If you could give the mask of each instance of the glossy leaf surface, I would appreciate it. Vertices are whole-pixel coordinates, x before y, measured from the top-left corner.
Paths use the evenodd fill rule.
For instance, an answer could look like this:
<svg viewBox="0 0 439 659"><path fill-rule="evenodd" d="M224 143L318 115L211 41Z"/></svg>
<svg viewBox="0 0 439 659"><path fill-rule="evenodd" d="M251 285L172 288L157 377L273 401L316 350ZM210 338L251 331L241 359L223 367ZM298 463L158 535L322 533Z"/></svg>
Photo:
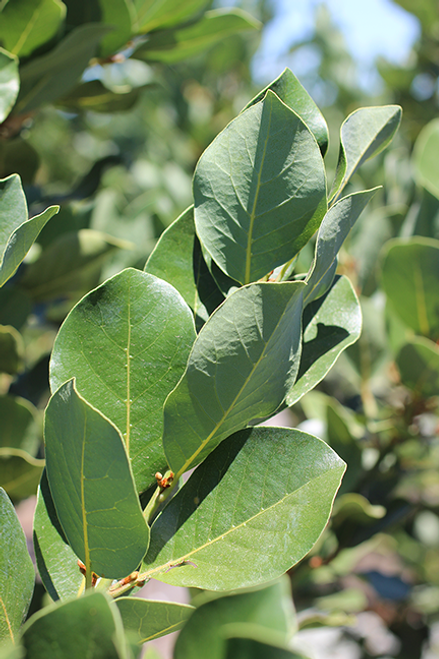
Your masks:
<svg viewBox="0 0 439 659"><path fill-rule="evenodd" d="M438 285L439 275L439 241L418 237L409 240L397 239L388 242L382 269L382 284L388 300L392 308L408 327L434 341L439 338L439 289Z"/></svg>
<svg viewBox="0 0 439 659"><path fill-rule="evenodd" d="M8 115L14 104L19 91L19 86L18 59L6 51L2 48L0 48L0 123L4 121Z"/></svg>
<svg viewBox="0 0 439 659"><path fill-rule="evenodd" d="M211 590L225 590L257 584L280 576L309 551L325 527L345 466L339 457L321 440L300 431L282 428L261 427L241 431L223 442L195 471L153 524L151 531L151 543L141 570L147 575L175 585L193 586Z"/></svg>
<svg viewBox="0 0 439 659"><path fill-rule="evenodd" d="M294 257L317 229L326 210L326 182L322 157L314 136L300 118L269 90L264 100L249 108L230 123L205 151L198 162L194 177L195 223L201 242L217 264L228 276L243 284L259 279L278 266Z"/></svg>
<svg viewBox="0 0 439 659"><path fill-rule="evenodd" d="M116 601L123 623L125 630L135 636L138 643L144 643L181 629L188 618L195 609L191 606L165 601L155 601L132 597L120 597Z"/></svg>
<svg viewBox="0 0 439 659"><path fill-rule="evenodd" d="M50 401L45 414L46 467L48 480L58 518L70 545L87 568L106 578L120 578L135 570L147 549L149 532L143 517L122 438L116 428L75 391L73 381L69 381L54 394Z"/></svg>
<svg viewBox="0 0 439 659"><path fill-rule="evenodd" d="M396 358L396 363L400 373L402 383L407 387L413 391L416 396L426 398L439 395L439 349L436 343L425 338L421 337L413 339L401 348Z"/></svg>
<svg viewBox="0 0 439 659"><path fill-rule="evenodd" d="M9 52L22 58L28 56L38 47L49 41L55 36L66 13L66 6L59 0L15 0L11 2L6 2L1 11L0 32L0 41Z"/></svg>
<svg viewBox="0 0 439 659"><path fill-rule="evenodd" d="M217 310L201 330L191 352L186 373L166 402L163 443L169 466L176 473L181 474L202 461L220 442L234 432L243 428L253 419L269 417L275 412L294 382L300 359L302 303L303 283L286 282L281 284L269 283L253 284L235 291Z"/></svg>
<svg viewBox="0 0 439 659"><path fill-rule="evenodd" d="M314 135L319 145L322 155L326 153L328 146L329 138L328 127L322 114L316 104L303 86L290 69L286 68L278 77L264 89L247 105L245 109L262 100L270 88L279 98L299 116L310 129Z"/></svg>
<svg viewBox="0 0 439 659"><path fill-rule="evenodd" d="M201 19L195 23L171 30L161 31L151 35L145 44L135 51L134 57L147 60L156 61L172 64L201 53L232 34L240 33L246 30L259 28L260 24L248 14L238 9L229 9L225 10L215 10L205 13Z"/></svg>
<svg viewBox="0 0 439 659"><path fill-rule="evenodd" d="M9 640L14 642L27 613L33 592L35 573L27 548L25 536L12 504L4 490L0 487L0 517L1 521L0 528L0 643Z"/></svg>
<svg viewBox="0 0 439 659"><path fill-rule="evenodd" d="M362 323L361 309L356 295L349 280L344 277L339 277L334 282L331 288L325 295L309 305L305 310L303 323L304 327L303 342L301 360L296 382L287 395L286 402L288 406L292 406L307 392L317 385L325 376L334 364L340 354L350 345L357 341L361 333Z"/></svg>
<svg viewBox="0 0 439 659"><path fill-rule="evenodd" d="M416 141L414 152L414 173L417 182L428 190L433 195L439 199L439 166L437 160L437 155L439 148L439 119L435 119L423 127Z"/></svg>
<svg viewBox="0 0 439 659"><path fill-rule="evenodd" d="M331 199L337 198L352 176L359 167L369 159L377 155L386 148L393 138L400 124L402 113L401 107L395 105L361 108L350 114L341 126L340 137L340 147L339 158L335 177L330 195Z"/></svg>
<svg viewBox="0 0 439 659"><path fill-rule="evenodd" d="M161 438L163 426L163 403L184 372L190 349L195 338L195 330L191 312L177 291L166 282L146 273L130 268L113 277L83 298L70 313L57 336L51 359L50 378L53 391L70 378L75 377L78 391L117 426L123 436L139 492L145 490L154 480L154 474L165 467Z"/></svg>

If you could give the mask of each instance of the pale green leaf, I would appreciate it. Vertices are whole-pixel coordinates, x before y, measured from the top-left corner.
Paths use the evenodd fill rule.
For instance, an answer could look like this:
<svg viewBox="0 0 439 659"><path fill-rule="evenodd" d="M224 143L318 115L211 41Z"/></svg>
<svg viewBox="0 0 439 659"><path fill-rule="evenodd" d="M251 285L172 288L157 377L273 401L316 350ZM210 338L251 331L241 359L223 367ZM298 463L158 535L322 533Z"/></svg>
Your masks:
<svg viewBox="0 0 439 659"><path fill-rule="evenodd" d="M251 107L234 119L204 152L198 163L194 177L195 221L197 232L203 245L220 268L230 277L243 284L259 279L278 266L293 258L317 229L326 211L326 184L324 166L319 147L311 131L296 114L269 90L264 100Z"/></svg>
<svg viewBox="0 0 439 659"><path fill-rule="evenodd" d="M414 151L414 172L417 183L421 185L437 198L439 198L439 165L437 156L439 149L439 119L435 119L423 127L416 141Z"/></svg>
<svg viewBox="0 0 439 659"><path fill-rule="evenodd" d="M163 443L170 468L179 475L199 463L225 438L244 427L252 420L271 416L283 401L287 392L293 385L298 369L300 357L303 283L284 282L252 284L237 290L217 309L199 333L190 355L185 375L166 401L164 413L165 421Z"/></svg>
<svg viewBox="0 0 439 659"><path fill-rule="evenodd" d="M106 57L122 49L132 37L132 24L135 19L135 14L133 5L131 0L100 0L101 14L100 22L112 28L112 31L104 37L100 45L100 57Z"/></svg>
<svg viewBox="0 0 439 659"><path fill-rule="evenodd" d="M136 31L143 33L150 32L158 28L170 27L184 21L194 15L207 4L207 0L186 0L183 2L180 0L134 0L134 3L137 16L136 21Z"/></svg>
<svg viewBox="0 0 439 659"><path fill-rule="evenodd" d="M177 291L166 282L146 273L130 268L113 277L83 298L70 313L60 330L54 345L50 368L50 376L52 391L71 378L76 377L78 391L115 424L123 436L131 462L138 490L143 491L154 481L154 474L166 467L161 441L163 426L163 405L167 396L177 384L185 369L189 353L196 335L191 312Z"/></svg>
<svg viewBox="0 0 439 659"><path fill-rule="evenodd" d="M369 159L377 155L386 148L393 138L400 124L402 113L401 107L395 105L360 108L349 115L342 124L340 134L340 149L337 169L330 196L333 201L337 199L348 182L358 168Z"/></svg>
<svg viewBox="0 0 439 659"><path fill-rule="evenodd" d="M28 497L36 493L39 481L45 464L44 460L35 458L24 450L17 448L0 447L0 481L7 494L15 501L19 501Z"/></svg>
<svg viewBox="0 0 439 659"><path fill-rule="evenodd" d="M312 436L293 429L262 427L243 430L224 441L195 471L155 521L151 530L151 543L142 567L142 575L177 585L193 586L211 590L225 590L258 584L280 576L307 554L325 528L345 466L341 459L323 442Z"/></svg>
<svg viewBox="0 0 439 659"><path fill-rule="evenodd" d="M19 62L17 57L0 48L0 124L5 120L13 106L18 95L20 84L18 69Z"/></svg>
<svg viewBox="0 0 439 659"><path fill-rule="evenodd" d="M125 629L139 644L150 641L176 631L182 628L188 618L195 609L191 606L165 601L156 601L133 597L120 597L116 601L123 623Z"/></svg>
<svg viewBox="0 0 439 659"><path fill-rule="evenodd" d="M34 586L34 568L27 549L25 536L12 504L4 490L0 487L0 517L1 521L0 528L0 643L7 640L14 642L27 613L33 592Z"/></svg>
<svg viewBox="0 0 439 659"><path fill-rule="evenodd" d="M66 13L66 6L59 0L13 0L6 3L1 12L0 29L0 41L7 50L21 58L28 56L38 47L50 41L58 32Z"/></svg>
<svg viewBox="0 0 439 659"><path fill-rule="evenodd" d="M52 397L45 413L45 432L47 476L57 515L70 546L85 565L89 575L91 570L109 579L122 578L136 569L147 549L149 532L141 510L123 441L117 429L75 391L73 381L68 381Z"/></svg>

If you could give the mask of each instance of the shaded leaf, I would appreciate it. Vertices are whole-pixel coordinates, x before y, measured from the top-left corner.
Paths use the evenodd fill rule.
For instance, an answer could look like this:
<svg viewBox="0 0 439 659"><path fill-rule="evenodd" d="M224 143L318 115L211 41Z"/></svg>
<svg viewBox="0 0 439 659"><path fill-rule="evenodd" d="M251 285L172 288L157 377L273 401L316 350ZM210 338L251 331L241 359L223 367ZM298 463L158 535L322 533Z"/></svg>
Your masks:
<svg viewBox="0 0 439 659"><path fill-rule="evenodd" d="M345 466L339 457L321 440L300 431L283 428L260 427L241 431L228 438L196 469L187 482L171 500L152 526L150 546L142 567L145 575L176 585L192 586L212 590L225 590L257 584L277 577L286 572L311 549L326 525Z"/></svg>
<svg viewBox="0 0 439 659"><path fill-rule="evenodd" d="M70 109L106 113L110 113L129 110L133 107L144 89L153 86L149 85L137 87L126 93L122 94L113 92L103 85L100 80L94 80L89 82L81 83L67 94L57 101L57 105L63 107Z"/></svg>
<svg viewBox="0 0 439 659"><path fill-rule="evenodd" d="M9 325L18 330L22 328L32 310L31 302L27 294L16 286L10 285L0 289L0 325Z"/></svg>
<svg viewBox="0 0 439 659"><path fill-rule="evenodd" d="M434 342L422 337L413 339L401 348L396 358L396 363L400 373L402 383L414 392L416 396L426 398L439 395L439 348Z"/></svg>
<svg viewBox="0 0 439 659"><path fill-rule="evenodd" d="M0 447L0 482L11 499L15 501L19 501L35 494L38 486L45 463L43 459L36 459L24 450L17 448Z"/></svg>
<svg viewBox="0 0 439 659"><path fill-rule="evenodd" d="M136 31L145 33L160 28L169 27L177 24L191 17L207 4L207 0L185 0L184 3L179 0L134 0L134 4L137 16L136 19Z"/></svg>
<svg viewBox="0 0 439 659"><path fill-rule="evenodd" d="M0 487L0 516L1 520L0 529L0 642L8 640L14 642L27 613L34 589L34 568L27 549L25 536L12 504L4 490Z"/></svg>
<svg viewBox="0 0 439 659"><path fill-rule="evenodd" d="M141 510L123 441L117 429L75 391L73 381L68 381L52 396L45 414L46 467L48 480L58 518L70 545L85 565L91 577L91 570L110 579L121 578L136 569L147 549L149 532Z"/></svg>
<svg viewBox="0 0 439 659"><path fill-rule="evenodd" d="M66 6L59 0L15 0L11 2L6 2L1 11L0 32L0 40L5 48L13 54L22 58L31 54L35 49L51 40L57 33L66 13Z"/></svg>
<svg viewBox="0 0 439 659"><path fill-rule="evenodd" d="M285 647L275 646L265 641L242 637L229 638L227 645L227 652L224 659L267 659L268 656L271 659L307 659L302 655L300 655L293 651Z"/></svg>
<svg viewBox="0 0 439 659"><path fill-rule="evenodd" d="M220 268L230 277L243 284L256 280L295 256L319 226L326 209L326 185L323 161L315 138L304 122L269 90L264 100L249 108L230 123L205 151L198 162L194 177L195 223L201 242Z"/></svg>
<svg viewBox="0 0 439 659"><path fill-rule="evenodd" d="M46 590L53 600L77 597L84 584L84 579L78 567L77 557L69 545L59 522L48 483L46 471L44 469L38 490L33 529L33 538L36 562L39 574Z"/></svg>
<svg viewBox="0 0 439 659"><path fill-rule="evenodd" d="M23 340L19 332L11 326L0 326L0 373L7 373L14 376L22 367L22 363L24 351L24 347Z"/></svg>
<svg viewBox="0 0 439 659"><path fill-rule="evenodd" d="M386 148L393 138L400 124L402 113L401 107L395 105L360 108L349 115L342 124L340 134L340 149L338 163L335 178L331 190L330 199L334 201L339 197L343 189L358 168L369 159L377 155Z"/></svg>
<svg viewBox="0 0 439 659"><path fill-rule="evenodd" d="M163 446L171 469L179 475L199 463L225 438L244 427L255 418L266 418L274 414L294 382L300 361L302 301L304 283L285 282L253 284L235 291L213 314L198 335L189 358L186 373L165 403Z"/></svg>
<svg viewBox="0 0 439 659"><path fill-rule="evenodd" d="M131 638L135 638L139 644L147 642L178 630L182 628L188 618L194 610L192 606L176 603L164 601L156 601L133 597L120 597L116 601L123 623L125 630L132 634Z"/></svg>
<svg viewBox="0 0 439 659"><path fill-rule="evenodd" d="M101 11L100 22L112 28L112 31L103 38L99 49L101 57L105 57L110 55L121 49L131 39L132 33L131 25L135 15L133 6L131 0L99 0Z"/></svg>
<svg viewBox="0 0 439 659"><path fill-rule="evenodd" d="M328 127L322 114L316 104L303 86L290 69L286 68L277 78L251 100L244 109L245 110L263 99L269 89L275 93L279 98L299 116L310 129L314 135L319 145L322 155L325 155L328 147L329 138Z"/></svg>
<svg viewBox="0 0 439 659"><path fill-rule="evenodd" d="M214 10L205 13L197 22L170 30L161 31L150 35L146 43L136 50L133 57L148 61L157 61L172 64L199 54L231 35L251 29L256 29L260 28L260 23L244 11L237 9L228 9L226 10Z"/></svg>
<svg viewBox="0 0 439 659"><path fill-rule="evenodd" d="M13 106L18 95L20 83L18 69L18 58L0 47L0 124L5 120ZM0 26L0 37L2 28ZM3 12L2 19L3 21Z"/></svg>
<svg viewBox="0 0 439 659"><path fill-rule="evenodd" d="M330 289L325 295L306 307L303 320L304 328L301 360L296 382L286 396L286 402L288 406L292 406L307 392L316 386L325 376L332 367L340 354L349 346L358 340L361 333L362 323L361 309L356 295L349 280L344 277L337 277Z"/></svg>
<svg viewBox="0 0 439 659"><path fill-rule="evenodd" d="M423 186L433 195L439 199L439 165L437 159L437 155L439 147L439 119L435 119L423 127L416 141L414 151L414 172L417 183Z"/></svg>
<svg viewBox="0 0 439 659"><path fill-rule="evenodd" d="M408 240L397 239L387 242L382 269L382 285L392 309L403 320L405 324L416 332L434 340L439 339L439 241L421 237Z"/></svg>
<svg viewBox="0 0 439 659"><path fill-rule="evenodd" d="M344 409L335 399L329 399L326 408L326 426L327 442L347 464L347 468L340 489L340 494L352 491L355 487L358 480L362 472L362 450L359 445L357 440L352 434L346 419Z"/></svg>
<svg viewBox="0 0 439 659"><path fill-rule="evenodd" d="M164 281L146 273L130 268L113 277L83 298L70 313L60 330L53 349L50 371L52 392L71 377L76 377L78 391L117 426L124 438L138 490L143 491L155 480L154 474L165 467L161 438L163 429L163 404L168 394L174 388L184 371L189 353L196 335L191 312L177 291Z"/></svg>
<svg viewBox="0 0 439 659"><path fill-rule="evenodd" d="M0 175L6 177L14 173L19 175L24 185L33 183L35 176L40 164L40 159L37 152L29 141L17 136L15 139L0 142Z"/></svg>
<svg viewBox="0 0 439 659"><path fill-rule="evenodd" d="M9 395L4 395L0 397L0 417L2 421L0 428L0 447L8 447L19 448L35 456L37 452L39 443L38 430L36 419L37 415L37 410L30 402L25 399Z"/></svg>

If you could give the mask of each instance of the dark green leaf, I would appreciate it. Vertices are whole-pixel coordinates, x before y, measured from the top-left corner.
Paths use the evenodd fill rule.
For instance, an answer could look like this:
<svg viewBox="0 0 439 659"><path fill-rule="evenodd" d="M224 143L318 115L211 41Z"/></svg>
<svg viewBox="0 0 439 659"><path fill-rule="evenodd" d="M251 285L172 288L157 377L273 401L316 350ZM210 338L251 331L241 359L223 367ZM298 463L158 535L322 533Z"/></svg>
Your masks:
<svg viewBox="0 0 439 659"><path fill-rule="evenodd" d="M421 237L408 240L398 239L387 242L382 272L382 285L392 308L405 324L416 332L436 341L439 337L439 241Z"/></svg>
<svg viewBox="0 0 439 659"><path fill-rule="evenodd" d="M10 285L0 289L0 325L9 325L18 330L22 328L32 310L31 302L27 294L16 286Z"/></svg>
<svg viewBox="0 0 439 659"><path fill-rule="evenodd" d="M430 193L439 199L439 168L437 156L439 148L439 119L434 119L423 128L416 141L414 152L414 170L416 181L430 192Z"/></svg>
<svg viewBox="0 0 439 659"><path fill-rule="evenodd" d="M165 419L163 443L168 463L175 473L181 474L202 461L222 440L257 418L267 418L274 413L295 381L300 359L303 282L252 284L237 290L214 312L197 337L190 355L185 375L166 401L164 415Z"/></svg>
<svg viewBox="0 0 439 659"><path fill-rule="evenodd" d="M35 494L41 477L45 462L41 459L36 459L25 451L17 448L0 447L0 481L5 490L13 501L19 501Z"/></svg>
<svg viewBox="0 0 439 659"><path fill-rule="evenodd" d="M196 13L207 4L207 0L186 0L183 2L180 0L134 0L134 4L137 16L135 26L137 32L145 33L160 28L168 27L185 21Z"/></svg>
<svg viewBox="0 0 439 659"><path fill-rule="evenodd" d="M117 429L75 391L73 381L68 381L52 397L45 413L45 432L47 477L58 517L69 544L85 565L91 577L91 570L110 579L121 578L136 569L147 549L149 532L141 510L123 441Z"/></svg>
<svg viewBox="0 0 439 659"><path fill-rule="evenodd" d="M21 58L28 56L38 47L51 40L58 32L66 13L66 6L59 0L14 0L4 4L1 11L0 32L0 41L7 50Z"/></svg>
<svg viewBox="0 0 439 659"><path fill-rule="evenodd" d="M24 185L33 183L35 176L40 164L40 159L37 152L28 140L24 140L21 136L16 138L0 142L0 169L1 175L6 177L14 173L19 175Z"/></svg>
<svg viewBox="0 0 439 659"><path fill-rule="evenodd" d="M8 640L14 642L27 613L33 592L35 575L33 565L27 550L26 539L12 504L2 488L0 488L0 517L1 521L0 528L0 642Z"/></svg>
<svg viewBox="0 0 439 659"><path fill-rule="evenodd" d="M316 104L297 78L293 74L290 69L286 68L280 75L254 98L247 105L244 109L247 109L264 98L266 93L269 89L275 93L279 98L299 116L310 129L314 135L319 145L322 155L325 155L328 147L329 138L328 127L322 114Z"/></svg>
<svg viewBox="0 0 439 659"><path fill-rule="evenodd" d="M154 601L133 597L120 597L116 601L123 623L125 630L131 633L138 643L144 643L181 629L188 618L194 610L192 606L185 605L164 601Z"/></svg>
<svg viewBox="0 0 439 659"><path fill-rule="evenodd" d="M161 31L150 35L146 43L134 52L135 58L153 61L160 61L168 64L172 64L199 54L231 35L248 30L258 29L261 24L248 14L238 9L228 9L226 10L215 10L205 13L201 19L195 23L171 30Z"/></svg>
<svg viewBox="0 0 439 659"><path fill-rule="evenodd" d="M344 277L336 278L329 291L322 297L308 306L304 314L304 329L301 362L296 382L287 395L286 402L288 406L295 404L304 394L316 386L325 376L332 367L340 354L349 346L359 339L362 323L361 309L356 295L348 279Z"/></svg>
<svg viewBox="0 0 439 659"><path fill-rule="evenodd" d="M107 88L98 80L94 80L85 83L81 83L67 94L57 101L57 105L68 109L106 113L110 113L129 110L134 106L143 90L149 87L149 84L135 88L124 94L112 92Z"/></svg>
<svg viewBox="0 0 439 659"><path fill-rule="evenodd" d="M276 646L263 641L249 638L236 637L228 639L227 648L227 652L223 659L307 659L302 655L300 655L293 651L285 647Z"/></svg>
<svg viewBox="0 0 439 659"><path fill-rule="evenodd" d="M330 197L333 201L337 199L348 182L358 168L367 160L377 155L386 148L393 138L400 124L402 113L401 107L394 105L361 108L350 114L341 126L339 159Z"/></svg>
<svg viewBox="0 0 439 659"><path fill-rule="evenodd" d="M251 107L233 120L205 151L198 162L194 178L195 220L197 232L203 245L222 270L230 277L243 284L256 280L295 256L319 226L326 210L326 183L322 157L314 136L301 119L269 90L264 100Z"/></svg>
<svg viewBox="0 0 439 659"><path fill-rule="evenodd" d="M243 430L225 441L196 469L187 482L172 499L152 526L150 547L142 567L146 576L177 585L193 586L211 590L225 590L257 584L280 576L308 553L325 527L345 466L339 457L323 442L308 434L292 429L263 427Z"/></svg>
<svg viewBox="0 0 439 659"><path fill-rule="evenodd" d="M184 371L189 353L196 335L191 312L177 291L163 280L134 269L127 269L110 279L83 298L67 317L56 339L51 362L51 387L54 392L64 381L76 376L78 390L93 405L100 410L118 427L124 438L139 491L145 490L154 481L154 474L165 467L161 438L163 429L163 403L170 392L174 388Z"/></svg>
<svg viewBox="0 0 439 659"><path fill-rule="evenodd" d="M413 339L408 343L402 347L396 358L396 363L400 372L401 380L403 384L413 391L416 396L426 398L439 395L439 347L433 342L428 339L419 337Z"/></svg>
<svg viewBox="0 0 439 659"><path fill-rule="evenodd" d="M4 121L8 115L14 104L19 91L20 82L18 70L18 58L0 47L0 124ZM0 28L0 37L1 35L1 26ZM2 18L3 21L3 13Z"/></svg>
<svg viewBox="0 0 439 659"><path fill-rule="evenodd" d="M340 488L340 493L349 492L353 490L362 472L362 450L359 445L357 440L352 434L346 419L344 408L333 399L328 401L326 409L326 418L327 440L330 445L347 464L347 469Z"/></svg>
<svg viewBox="0 0 439 659"><path fill-rule="evenodd" d="M22 367L22 363L24 350L23 340L19 332L11 326L0 326L0 373L7 373L14 376Z"/></svg>
<svg viewBox="0 0 439 659"><path fill-rule="evenodd" d="M8 395L0 396L0 419L2 420L0 428L0 447L4 448L9 447L18 448L23 450L34 456L36 455L38 448L39 430L36 422L37 412L36 408L27 400L14 396Z"/></svg>

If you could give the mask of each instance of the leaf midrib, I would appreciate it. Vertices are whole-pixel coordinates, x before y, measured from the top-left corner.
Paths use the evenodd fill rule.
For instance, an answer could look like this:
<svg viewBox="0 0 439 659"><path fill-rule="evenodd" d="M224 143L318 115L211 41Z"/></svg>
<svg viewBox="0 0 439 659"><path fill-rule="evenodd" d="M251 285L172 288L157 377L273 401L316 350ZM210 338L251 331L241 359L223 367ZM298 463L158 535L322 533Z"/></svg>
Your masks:
<svg viewBox="0 0 439 659"><path fill-rule="evenodd" d="M10 637L13 644L15 645L15 640L10 621L5 604L2 597L0 595L0 604L3 610L5 621L6 621Z"/></svg>

